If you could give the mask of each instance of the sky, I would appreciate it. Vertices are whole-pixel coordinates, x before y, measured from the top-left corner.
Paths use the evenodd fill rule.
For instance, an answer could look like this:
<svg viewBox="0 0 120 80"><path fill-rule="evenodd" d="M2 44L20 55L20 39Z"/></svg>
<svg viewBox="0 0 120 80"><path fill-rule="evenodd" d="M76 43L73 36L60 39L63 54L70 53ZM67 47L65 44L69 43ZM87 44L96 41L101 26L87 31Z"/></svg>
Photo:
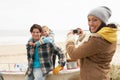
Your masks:
<svg viewBox="0 0 120 80"><path fill-rule="evenodd" d="M119 0L0 0L0 30L29 30L29 29L33 24L46 25L52 29L53 30L68 30L73 29L79 27L80 27L84 30L88 30L87 17L88 12L92 9L98 6L105 6L109 7L112 11L112 16L109 21L110 22L120 23L120 13L119 9L120 5L119 4Z"/></svg>

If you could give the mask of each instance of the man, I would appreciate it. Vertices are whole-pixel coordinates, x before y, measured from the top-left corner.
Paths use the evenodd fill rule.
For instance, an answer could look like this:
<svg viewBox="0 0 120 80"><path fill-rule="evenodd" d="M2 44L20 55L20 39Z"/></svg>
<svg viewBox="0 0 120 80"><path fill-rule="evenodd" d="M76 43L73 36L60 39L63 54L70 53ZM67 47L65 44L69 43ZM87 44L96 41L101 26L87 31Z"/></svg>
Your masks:
<svg viewBox="0 0 120 80"><path fill-rule="evenodd" d="M25 80L45 80L47 74L53 69L53 73L55 74L59 74L57 73L64 67L65 63L65 57L61 50L62 49L60 49L51 43L48 42L43 39L39 39L41 38L41 34L42 30L41 26L37 24L34 24L30 29L31 34L32 38L32 42L31 44L27 44L27 50L28 64L27 79ZM54 70L53 67L52 56L55 55L53 54L58 55L59 61L58 60L59 64ZM37 45L37 44L38 40L41 45Z"/></svg>

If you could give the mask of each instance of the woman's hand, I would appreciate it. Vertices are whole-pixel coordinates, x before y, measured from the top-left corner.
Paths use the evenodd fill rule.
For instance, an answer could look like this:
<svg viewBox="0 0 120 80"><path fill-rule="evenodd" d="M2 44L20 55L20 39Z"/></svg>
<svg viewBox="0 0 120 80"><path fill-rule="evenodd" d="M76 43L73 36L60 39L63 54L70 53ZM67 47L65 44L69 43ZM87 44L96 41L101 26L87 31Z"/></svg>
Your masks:
<svg viewBox="0 0 120 80"><path fill-rule="evenodd" d="M70 30L67 35L67 40L66 41L67 43L71 43L74 44L75 42L73 30Z"/></svg>
<svg viewBox="0 0 120 80"><path fill-rule="evenodd" d="M83 31L81 28L77 28L78 32L77 35L81 36L81 34L82 36L84 32Z"/></svg>
<svg viewBox="0 0 120 80"><path fill-rule="evenodd" d="M74 35L73 30L70 30L67 34L67 36L73 35L73 33Z"/></svg>

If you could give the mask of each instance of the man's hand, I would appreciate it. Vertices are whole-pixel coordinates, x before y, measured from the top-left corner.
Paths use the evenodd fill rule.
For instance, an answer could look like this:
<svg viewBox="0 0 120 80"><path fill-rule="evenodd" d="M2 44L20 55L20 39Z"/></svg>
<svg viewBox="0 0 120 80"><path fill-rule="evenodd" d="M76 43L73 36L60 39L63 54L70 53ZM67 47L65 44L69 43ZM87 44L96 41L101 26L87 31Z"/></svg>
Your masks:
<svg viewBox="0 0 120 80"><path fill-rule="evenodd" d="M36 44L32 42L28 42L28 43L30 46L34 46L35 48Z"/></svg>

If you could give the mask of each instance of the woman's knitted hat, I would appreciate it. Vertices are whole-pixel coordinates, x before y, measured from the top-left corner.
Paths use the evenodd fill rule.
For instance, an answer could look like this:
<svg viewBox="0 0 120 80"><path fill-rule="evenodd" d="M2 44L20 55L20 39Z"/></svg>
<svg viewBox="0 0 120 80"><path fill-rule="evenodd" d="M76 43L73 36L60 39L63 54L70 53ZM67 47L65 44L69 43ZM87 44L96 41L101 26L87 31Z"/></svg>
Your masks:
<svg viewBox="0 0 120 80"><path fill-rule="evenodd" d="M89 12L88 16L93 15L91 16L95 16L105 23L107 23L108 19L111 17L111 13L112 13L110 9L108 7L104 6L99 6L101 7L98 7L94 9Z"/></svg>

